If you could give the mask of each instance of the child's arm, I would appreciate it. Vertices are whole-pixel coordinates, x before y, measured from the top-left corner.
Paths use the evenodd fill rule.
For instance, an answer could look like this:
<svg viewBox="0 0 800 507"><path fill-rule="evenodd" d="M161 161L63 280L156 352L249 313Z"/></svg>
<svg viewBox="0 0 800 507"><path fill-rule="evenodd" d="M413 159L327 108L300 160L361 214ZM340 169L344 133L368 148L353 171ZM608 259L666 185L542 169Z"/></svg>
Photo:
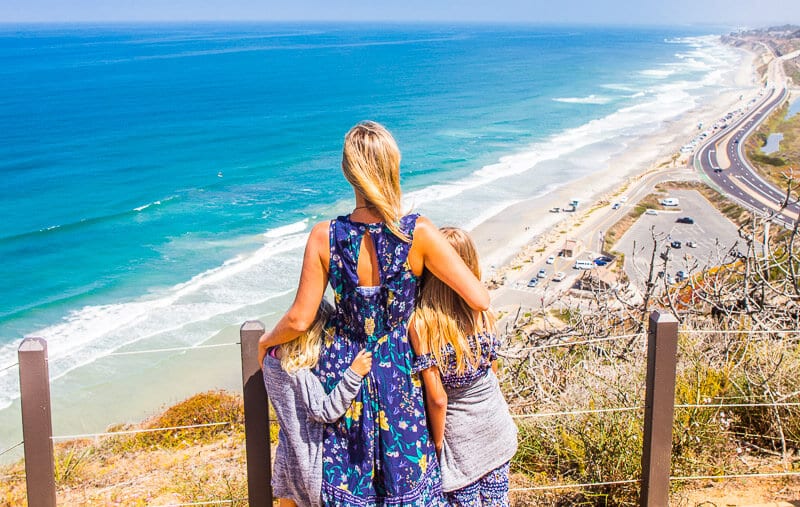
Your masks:
<svg viewBox="0 0 800 507"><path fill-rule="evenodd" d="M447 405L448 399L442 383L438 366L434 363L419 372L423 382L426 411L430 427L430 433L437 452L441 451L443 443ZM429 344L420 339L412 319L408 328L412 347L417 357L430 354Z"/></svg>
<svg viewBox="0 0 800 507"><path fill-rule="evenodd" d="M361 350L353 361L350 367L345 370L341 380L328 395L325 394L322 385L315 375L304 369L303 390L310 419L324 423L333 423L343 416L359 391L364 377L369 371L371 367L371 353Z"/></svg>

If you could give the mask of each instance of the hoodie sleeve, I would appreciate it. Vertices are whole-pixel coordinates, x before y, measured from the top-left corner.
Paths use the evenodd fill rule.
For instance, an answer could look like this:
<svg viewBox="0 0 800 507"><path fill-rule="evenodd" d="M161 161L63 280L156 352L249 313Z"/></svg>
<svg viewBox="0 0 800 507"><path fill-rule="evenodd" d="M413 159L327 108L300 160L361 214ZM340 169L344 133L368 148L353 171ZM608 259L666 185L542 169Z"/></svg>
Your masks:
<svg viewBox="0 0 800 507"><path fill-rule="evenodd" d="M303 391L310 419L321 423L331 423L343 416L360 389L363 377L356 373L349 367L344 373L340 381L329 394L325 395L323 387L317 377L308 370L302 370L297 373L303 375Z"/></svg>

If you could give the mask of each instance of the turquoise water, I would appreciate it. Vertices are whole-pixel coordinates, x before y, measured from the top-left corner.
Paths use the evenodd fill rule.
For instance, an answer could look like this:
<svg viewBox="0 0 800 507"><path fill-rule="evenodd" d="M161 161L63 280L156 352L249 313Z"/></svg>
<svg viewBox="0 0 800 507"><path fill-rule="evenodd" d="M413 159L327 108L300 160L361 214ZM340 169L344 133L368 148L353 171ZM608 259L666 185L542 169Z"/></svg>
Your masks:
<svg viewBox="0 0 800 507"><path fill-rule="evenodd" d="M767 138L766 144L762 147L761 151L766 154L771 154L779 151L780 147L780 143L783 139L783 133L773 133L775 134L770 134Z"/></svg>
<svg viewBox="0 0 800 507"><path fill-rule="evenodd" d="M800 113L800 99L795 99L791 104L789 108L786 116L787 118L791 118L792 117L798 113Z"/></svg>
<svg viewBox="0 0 800 507"><path fill-rule="evenodd" d="M341 141L346 131L360 119L375 119L390 127L403 151L402 178L409 205L441 222L471 227L507 203L537 195L597 169L610 155L719 92L739 55L697 30L519 26L420 26L195 24L191 25L0 26L0 248L0 369L15 362L18 340L29 334L49 339L51 377L59 378L112 352L133 347L159 347L200 344L222 328L262 314L271 302L294 288L306 232L314 221L346 211L352 204L351 191L339 171ZM0 371L0 409L18 396L16 370Z"/></svg>

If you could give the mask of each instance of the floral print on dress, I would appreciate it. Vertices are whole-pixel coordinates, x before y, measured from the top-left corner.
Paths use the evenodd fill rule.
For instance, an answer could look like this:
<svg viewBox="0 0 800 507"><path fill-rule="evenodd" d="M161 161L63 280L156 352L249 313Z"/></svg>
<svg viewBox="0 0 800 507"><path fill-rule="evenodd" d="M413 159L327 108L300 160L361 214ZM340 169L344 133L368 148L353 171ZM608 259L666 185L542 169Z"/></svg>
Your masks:
<svg viewBox="0 0 800 507"><path fill-rule="evenodd" d="M324 429L322 503L327 506L357 507L371 505L422 507L445 505L441 491L438 461L428 432L421 383L412 370L412 352L407 335L407 323L414 309L418 280L411 271L407 260L411 243L402 242L381 223L367 224L350 221L349 216L332 220L330 227L330 253L329 280L335 295L335 312L328 324L334 331L332 340L325 340L316 372L327 392L332 390L359 350L365 348L373 353L373 368L365 378L362 388L343 418ZM367 232L374 245L379 267L380 285L372 290L358 290L357 264L362 239ZM407 215L400 220L400 228L412 239L418 215Z"/></svg>
<svg viewBox="0 0 800 507"><path fill-rule="evenodd" d="M460 373L457 372L457 363L456 354L452 344L447 343L442 351L440 364L438 363L432 353L422 354L414 358L412 372L416 373L433 366L439 366L443 386L447 388L459 388L468 386L485 375L491 367L491 362L497 359L497 350L500 344L495 333L483 332L467 336L473 356L478 357L477 366L466 360L465 369Z"/></svg>

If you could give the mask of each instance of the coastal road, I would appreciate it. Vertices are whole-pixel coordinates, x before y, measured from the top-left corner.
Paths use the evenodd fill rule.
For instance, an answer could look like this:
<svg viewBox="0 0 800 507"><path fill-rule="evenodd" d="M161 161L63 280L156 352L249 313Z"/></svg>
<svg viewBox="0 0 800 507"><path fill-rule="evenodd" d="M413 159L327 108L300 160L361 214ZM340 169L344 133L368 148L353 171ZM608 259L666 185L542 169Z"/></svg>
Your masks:
<svg viewBox="0 0 800 507"><path fill-rule="evenodd" d="M694 164L720 191L752 210L775 214L775 219L788 226L800 216L800 205L795 202L782 207L786 197L785 191L764 180L749 163L743 153L742 143L768 116L773 111L785 101L788 95L788 90L784 84L779 88L770 88L763 98L749 111L730 125L710 137L707 143L695 152ZM785 83L785 79L778 70L771 70L770 74L781 83ZM774 63L780 60L775 60L769 65L779 67Z"/></svg>

